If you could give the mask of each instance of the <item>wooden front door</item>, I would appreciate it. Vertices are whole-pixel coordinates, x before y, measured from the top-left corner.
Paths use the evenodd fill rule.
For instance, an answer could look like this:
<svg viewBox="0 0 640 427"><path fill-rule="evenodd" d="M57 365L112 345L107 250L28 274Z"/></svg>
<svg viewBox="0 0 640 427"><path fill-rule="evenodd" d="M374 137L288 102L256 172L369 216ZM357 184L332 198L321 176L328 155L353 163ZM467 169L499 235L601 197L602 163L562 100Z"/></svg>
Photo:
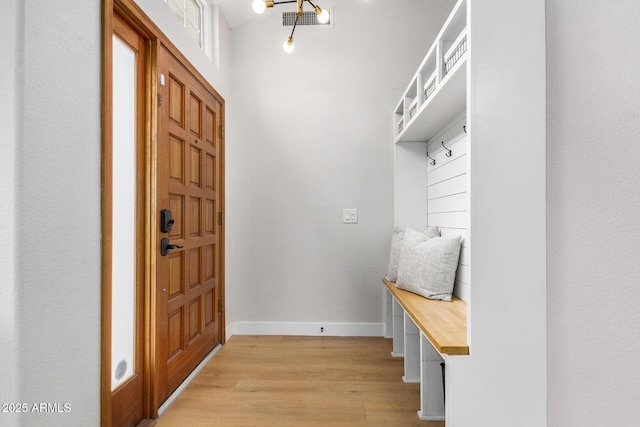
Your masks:
<svg viewBox="0 0 640 427"><path fill-rule="evenodd" d="M156 261L157 265L156 294L157 361L158 365L157 402L163 402L215 346L223 341L223 281L223 173L222 106L221 101L182 65L163 45L158 50L159 86L158 91L157 206ZM173 223L162 228L162 210L169 210ZM162 251L163 239L166 250Z"/></svg>

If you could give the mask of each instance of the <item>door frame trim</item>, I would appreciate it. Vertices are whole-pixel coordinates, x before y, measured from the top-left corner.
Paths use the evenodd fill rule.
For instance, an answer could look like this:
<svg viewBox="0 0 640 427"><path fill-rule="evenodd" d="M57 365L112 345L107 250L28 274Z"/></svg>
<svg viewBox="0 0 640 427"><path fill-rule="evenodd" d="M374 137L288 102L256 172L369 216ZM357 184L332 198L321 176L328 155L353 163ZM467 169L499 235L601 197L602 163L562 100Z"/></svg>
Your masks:
<svg viewBox="0 0 640 427"><path fill-rule="evenodd" d="M113 17L116 12L146 39L146 96L145 108L144 211L144 257L145 261L144 282L144 327L145 333L143 373L144 377L144 418L157 418L160 403L157 394L156 378L158 377L156 315L156 265L157 245L152 243L158 240L157 230L158 214L156 195L157 185L157 168L158 108L155 100L158 95L157 55L160 45L164 45L184 66L214 97L221 104L220 123L225 126L225 102L222 97L133 0L102 0L102 196L102 247L101 360L101 427L111 427L111 292L110 273L106 267L111 265L110 246L111 220L106 214L107 202L104 190L108 171L105 163L112 141L112 49ZM220 226L220 270L218 279L221 301L225 301L225 226ZM225 212L225 135L219 137L219 155L222 159L220 172L221 188L218 201L220 212ZM221 344L226 341L225 303L219 323Z"/></svg>
<svg viewBox="0 0 640 427"><path fill-rule="evenodd" d="M144 89L141 99L145 100L138 108L142 109L145 122L143 128L144 147L138 147L137 151L141 158L136 161L138 170L145 172L142 179L138 178L137 189L143 193L136 196L137 206L141 201L144 218L137 233L137 248L143 252L135 257L137 265L144 259L144 271L137 273L143 284L143 308L142 330L143 336L142 355L142 375L144 399L143 416L147 418L154 415L148 397L153 386L152 365L148 362L152 349L152 331L149 327L150 311L150 270L148 266L151 251L150 238L149 209L150 167L153 163L149 156L149 150L153 136L153 112L150 108L150 102L153 86L150 78L153 74L154 43L148 32L131 20L129 15L118 8L112 0L103 0L102 29L102 186L102 296L101 363L101 426L112 426L111 353L111 313L112 301L110 268L112 247L111 234L112 222L110 212L111 179L112 175L111 157L113 112L112 81L113 52L112 39L114 32L114 14L117 13L125 22L133 27L145 41L145 64Z"/></svg>

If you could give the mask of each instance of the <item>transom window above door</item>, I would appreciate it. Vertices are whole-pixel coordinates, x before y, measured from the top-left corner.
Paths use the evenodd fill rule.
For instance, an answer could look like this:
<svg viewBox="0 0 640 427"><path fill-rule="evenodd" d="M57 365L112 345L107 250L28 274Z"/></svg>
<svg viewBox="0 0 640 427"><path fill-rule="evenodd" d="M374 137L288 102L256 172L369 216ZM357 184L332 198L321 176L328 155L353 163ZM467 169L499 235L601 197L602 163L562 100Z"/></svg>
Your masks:
<svg viewBox="0 0 640 427"><path fill-rule="evenodd" d="M178 19L183 25L189 35L196 43L200 48L204 49L204 20L205 4L199 0L164 0Z"/></svg>

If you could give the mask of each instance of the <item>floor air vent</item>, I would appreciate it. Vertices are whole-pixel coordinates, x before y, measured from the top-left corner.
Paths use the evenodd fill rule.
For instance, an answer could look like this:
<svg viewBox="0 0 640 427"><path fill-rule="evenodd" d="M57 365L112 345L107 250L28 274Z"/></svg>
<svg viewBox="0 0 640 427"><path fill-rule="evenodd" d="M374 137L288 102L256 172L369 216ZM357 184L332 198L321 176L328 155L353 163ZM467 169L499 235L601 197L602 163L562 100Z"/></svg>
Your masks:
<svg viewBox="0 0 640 427"><path fill-rule="evenodd" d="M297 26L307 26L328 27L332 27L332 16L330 16L329 21L325 24L318 22L317 15L314 11L306 11L298 18ZM297 12L282 12L282 27L292 27L296 20Z"/></svg>

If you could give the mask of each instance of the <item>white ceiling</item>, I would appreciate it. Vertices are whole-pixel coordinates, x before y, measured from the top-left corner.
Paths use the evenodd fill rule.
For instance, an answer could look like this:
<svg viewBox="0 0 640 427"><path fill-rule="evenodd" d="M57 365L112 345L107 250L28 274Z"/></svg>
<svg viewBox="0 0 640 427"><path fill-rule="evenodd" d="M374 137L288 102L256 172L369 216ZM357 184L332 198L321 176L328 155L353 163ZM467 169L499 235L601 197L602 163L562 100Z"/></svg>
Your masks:
<svg viewBox="0 0 640 427"><path fill-rule="evenodd" d="M212 3L218 5L225 16L230 27L235 27L251 19L254 15L251 4L251 0L212 0Z"/></svg>

